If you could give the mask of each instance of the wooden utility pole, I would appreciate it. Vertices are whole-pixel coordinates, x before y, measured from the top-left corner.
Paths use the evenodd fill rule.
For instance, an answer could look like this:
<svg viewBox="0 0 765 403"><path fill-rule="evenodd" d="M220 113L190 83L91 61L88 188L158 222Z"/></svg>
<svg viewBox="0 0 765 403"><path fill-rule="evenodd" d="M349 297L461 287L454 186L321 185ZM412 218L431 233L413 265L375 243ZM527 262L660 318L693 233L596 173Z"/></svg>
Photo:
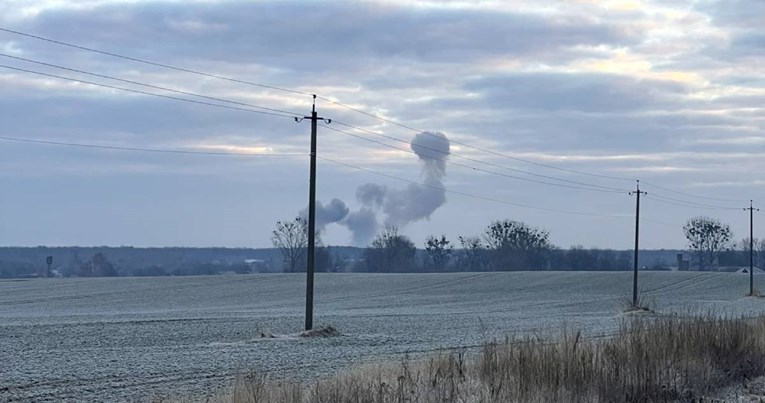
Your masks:
<svg viewBox="0 0 765 403"><path fill-rule="evenodd" d="M635 243L634 249L633 272L633 283L632 304L633 308L638 306L638 269L639 265L638 261L639 241L639 227L640 205L640 196L647 194L647 192L641 191L639 187L639 179L637 183L636 191L628 193L631 195L636 195L636 200Z"/></svg>
<svg viewBox="0 0 765 403"><path fill-rule="evenodd" d="M331 119L326 119L317 116L315 103L317 98L314 93L311 117L306 115L303 119L295 118L296 122L300 122L304 119L311 119L311 125L310 168L309 191L308 222L307 268L306 297L305 330L311 330L313 326L313 307L314 285L314 269L315 247L315 212L316 190L316 167L317 145L317 124L318 120L322 120L327 123L331 123Z"/></svg>
<svg viewBox="0 0 765 403"><path fill-rule="evenodd" d="M753 226L753 212L760 210L753 207L753 202L751 199L749 208L744 208L745 211L748 210L750 214L750 238L749 236L750 245L749 243L750 248L749 252L750 262L749 272L750 276L749 286L749 295L754 297L754 284L753 280L754 260L754 249Z"/></svg>

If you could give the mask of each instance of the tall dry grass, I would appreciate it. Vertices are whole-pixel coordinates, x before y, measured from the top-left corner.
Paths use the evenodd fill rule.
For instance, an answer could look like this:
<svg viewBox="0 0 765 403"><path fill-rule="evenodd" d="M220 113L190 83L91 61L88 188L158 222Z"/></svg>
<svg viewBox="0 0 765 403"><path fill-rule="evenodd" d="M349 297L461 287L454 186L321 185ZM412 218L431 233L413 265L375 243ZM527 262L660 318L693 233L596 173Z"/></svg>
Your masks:
<svg viewBox="0 0 765 403"><path fill-rule="evenodd" d="M395 365L362 367L334 377L308 384L270 380L267 376L254 373L239 378L231 393L219 399L238 403L273 402L332 402L543 402L556 401L579 402L623 402L694 401L725 386L739 383L765 374L765 318L721 318L710 316L701 318L683 318L637 319L624 322L616 336L606 339L584 340L579 333L565 332L557 342L550 342L530 337L485 343L479 354L469 356L461 351L436 355L422 361L403 360Z"/></svg>

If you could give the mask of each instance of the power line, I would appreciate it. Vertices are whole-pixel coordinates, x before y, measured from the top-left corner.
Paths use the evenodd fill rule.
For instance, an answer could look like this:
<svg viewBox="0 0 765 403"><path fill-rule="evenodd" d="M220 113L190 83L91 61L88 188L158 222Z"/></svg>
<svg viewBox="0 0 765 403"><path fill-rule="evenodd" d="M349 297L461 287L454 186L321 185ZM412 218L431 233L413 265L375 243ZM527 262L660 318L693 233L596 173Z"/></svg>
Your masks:
<svg viewBox="0 0 765 403"><path fill-rule="evenodd" d="M193 74L227 81L281 91L308 96L312 94L300 91L269 85L212 74L199 71L146 60L142 59L118 54L78 45L22 32L0 27L0 31L6 32L64 46L118 58L131 61Z"/></svg>
<svg viewBox="0 0 765 403"><path fill-rule="evenodd" d="M652 193L652 197L678 203L682 203L698 207L711 209L728 210L739 210L736 208L725 206L715 205L690 201L679 199L674 198L666 196L659 194Z"/></svg>
<svg viewBox="0 0 765 403"><path fill-rule="evenodd" d="M641 221L645 221L648 222L665 226L674 227L678 227L676 226L678 225L669 223L662 221L656 220L643 217L641 217Z"/></svg>
<svg viewBox="0 0 765 403"><path fill-rule="evenodd" d="M572 189L609 193L624 193L624 191L616 189L615 190L591 188L548 182L522 177L506 174L472 166L458 163L451 161L447 162L452 165L476 171L513 179L535 183ZM336 132L397 150L416 155L416 153L412 150L392 145L362 136L351 133L325 125L323 127ZM443 158L432 158L446 162L447 160Z"/></svg>
<svg viewBox="0 0 765 403"><path fill-rule="evenodd" d="M650 194L652 195L646 196L646 197L663 204L679 206L699 209L710 210L718 210L716 211L725 210L738 210L737 208L733 208L714 206L710 206L681 201L672 201L672 199L667 199L663 197Z"/></svg>
<svg viewBox="0 0 765 403"><path fill-rule="evenodd" d="M418 129L395 121L379 116L348 105L325 97L318 95L317 94L317 98L328 102L333 104L353 111L362 114L379 120L396 126L410 130L414 132L423 132L423 130Z"/></svg>
<svg viewBox="0 0 765 403"><path fill-rule="evenodd" d="M634 179L630 178L594 173L555 166L525 159L471 145L467 143L449 139L451 143L459 145L478 151L520 162L550 169L594 177L624 181L634 181ZM377 119L384 122L389 123L414 132L421 133L443 140L440 136L436 136L427 131L419 129L376 115L324 97L316 95L317 97L328 102ZM360 130L366 130L359 128L353 127Z"/></svg>
<svg viewBox="0 0 765 403"><path fill-rule="evenodd" d="M82 50L150 65L198 75L227 81L308 96L315 94L269 85L212 74L199 71L151 61L96 49L18 31L0 27L0 31L6 32L47 42ZM608 175L600 174L560 167L519 158L454 140L449 140L453 143L479 151L516 161L565 172L614 180L632 181L635 179ZM425 133L427 135L432 135L431 133L362 110L326 97L315 95L320 99L342 107L412 131Z"/></svg>
<svg viewBox="0 0 765 403"><path fill-rule="evenodd" d="M0 31L48 42L59 45L145 64L217 79L307 96L312 94L301 91L213 74L133 57L87 47L49 38L0 27ZM545 168L571 173L614 180L633 181L634 179L625 177L601 174L550 165L517 157L450 139L450 142L456 144L485 153ZM101 77L183 94L211 99L222 102L239 104L255 108L291 114L291 112L283 111L196 94L105 76L12 56L4 55L13 58ZM316 97L330 103L405 129L439 138L431 133L351 106L329 98L317 95ZM27 70L6 66L0 66L5 68L94 85L131 92L226 108L226 106L201 102L117 87ZM739 202L743 200L706 197L678 191L643 181L644 184L673 193L709 200ZM577 182L523 171L515 170L529 175L546 178L558 181L573 183ZM607 188L602 186L578 182L584 186ZM236 109L254 112L259 111L228 107L230 109ZM496 166L505 169L514 170L508 167ZM475 162L489 164L479 160ZM277 116L286 116L280 114L273 113ZM359 128L354 128L360 130L367 130Z"/></svg>
<svg viewBox="0 0 765 403"><path fill-rule="evenodd" d="M0 65L0 68L4 68L32 74L65 80L102 87L112 89L129 92L175 100L204 105L248 112L289 118L293 120L295 116L266 111L250 109L195 100L148 92L134 89L130 89L122 87L88 81L84 80L47 73L40 72L16 67L5 65Z"/></svg>
<svg viewBox="0 0 765 403"><path fill-rule="evenodd" d="M462 155L418 144L417 147L445 155L440 159L449 163L454 164L452 161L448 161L446 157L451 156L494 167L537 177L563 182L571 184L590 187L604 190L621 193L628 192L628 190L577 181L569 180L546 175L538 174L497 164L492 163ZM381 133L347 124L343 122L336 121L332 121L339 125L399 142L409 145L411 142ZM546 182L538 182L541 183L548 183Z"/></svg>
<svg viewBox="0 0 765 403"><path fill-rule="evenodd" d="M502 176L508 178L547 185L574 189L613 193L622 193L626 190L552 177L515 169L448 152L425 146L417 146L436 152L454 156L490 166L535 176L587 187L564 185L505 174L448 161L453 165L486 173ZM129 80L103 75L43 62L8 55L0 53L1 56L47 66L128 83L171 92L224 102L258 108L281 113L292 113L286 111L212 97ZM331 130L402 151L415 154L413 151L372 140L330 127L324 126ZM354 126L341 122L334 122L343 126L373 134L386 138L408 144L407 141L390 136ZM446 158L433 158L446 161Z"/></svg>
<svg viewBox="0 0 765 403"><path fill-rule="evenodd" d="M702 196L675 190L657 185L649 182L643 181L642 183L652 187L676 194L688 196L696 198L710 200L714 201L733 202L744 202L747 200L741 199L734 199L718 198Z"/></svg>
<svg viewBox="0 0 765 403"><path fill-rule="evenodd" d="M203 155L226 156L241 156L274 157L305 157L309 154L293 153L282 153L278 154L270 153L251 153L229 152L200 151L164 149L136 147L114 146L101 145L82 143L77 143L32 139L18 138L14 137L0 136L0 140L5 141L28 143L84 148L114 150L159 153L182 154Z"/></svg>
<svg viewBox="0 0 765 403"><path fill-rule="evenodd" d="M542 207L482 196L460 191L453 190L416 181L384 173L370 169L324 157L316 157L318 158L333 163L369 173L380 176L433 189L438 190L443 190L448 193L456 194L481 200L493 202L512 206L525 208L548 212L573 215L614 218L632 218L626 215L592 213L566 210L562 210Z"/></svg>
<svg viewBox="0 0 765 403"><path fill-rule="evenodd" d="M298 115L297 113L245 103L183 91L135 81L90 72L58 65L0 53L0 56L36 64L65 70L93 76L170 92L197 97L222 102L245 106L275 112L287 114ZM452 156L495 167L538 177L555 180L568 183L596 188L597 189L589 189L571 186L557 185L575 189L581 189L597 191L602 191L606 190L614 192L622 192L625 190L563 179L562 179L511 168L448 152L425 146L418 146L432 151ZM349 128L366 132L404 143L409 144L407 141L350 125L342 122L336 122L336 123ZM503 175L511 178L555 186L557 184L540 181L535 181L515 176ZM487 173L496 174L493 172L484 170L480 170ZM399 148L396 148L405 151L410 151ZM376 143L386 145L377 141ZM475 169L474 167L464 167ZM442 160L446 161L445 157ZM459 166L463 165L455 164Z"/></svg>
<svg viewBox="0 0 765 403"><path fill-rule="evenodd" d="M273 154L224 152L179 150L137 147L110 146L84 143L76 143L0 136L0 141L6 141L83 148L114 150L138 152L198 155L230 156L267 157L304 157L308 154L295 153L291 154ZM631 218L630 216L614 214L603 214L545 208L526 204L507 201L439 187L392 175L325 157L317 156L319 159L339 165L380 176L404 182L444 191L450 193L472 198L506 205L562 214L611 218ZM646 218L642 218L642 220L668 226L675 225Z"/></svg>
<svg viewBox="0 0 765 403"><path fill-rule="evenodd" d="M271 108L235 101L179 90L159 86L120 78L106 75L99 74L77 69L62 66L6 54L0 52L0 56L36 64L74 72L117 81L146 87L181 94L227 103L249 107L294 116L300 115L294 112Z"/></svg>
<svg viewBox="0 0 765 403"><path fill-rule="evenodd" d="M0 53L0 56L37 64L66 70L89 75L147 87L187 95L213 100L257 108L275 112L296 114L296 113L239 102L182 91L154 85L85 71L10 55ZM543 184L583 190L621 192L623 190L614 188L561 179L510 168L459 155L459 154L448 153L426 146L421 147L432 151L451 155L487 165L540 177L552 179L574 184L593 187L598 189L591 189L532 180L531 179L502 174L469 166L453 163L452 164L470 169L478 170L486 173L495 174L514 179L523 180ZM406 141L340 122L335 122L350 128L363 131L408 144ZM410 150L396 147L380 142L372 141L375 143L390 147L407 152L414 153ZM365 138L341 131L335 129L330 127L330 129L362 139L368 140Z"/></svg>
<svg viewBox="0 0 765 403"><path fill-rule="evenodd" d="M317 156L321 160L388 178L430 188L481 200L542 211L573 215L613 218L629 218L629 216L623 215L592 213L548 208L487 197L427 184L347 163L325 157ZM0 136L0 140L18 142L84 148L116 150L140 152L209 155L232 156L242 156L303 157L307 154L268 154L246 153L213 152L178 150L152 148L109 146L84 143L76 143Z"/></svg>

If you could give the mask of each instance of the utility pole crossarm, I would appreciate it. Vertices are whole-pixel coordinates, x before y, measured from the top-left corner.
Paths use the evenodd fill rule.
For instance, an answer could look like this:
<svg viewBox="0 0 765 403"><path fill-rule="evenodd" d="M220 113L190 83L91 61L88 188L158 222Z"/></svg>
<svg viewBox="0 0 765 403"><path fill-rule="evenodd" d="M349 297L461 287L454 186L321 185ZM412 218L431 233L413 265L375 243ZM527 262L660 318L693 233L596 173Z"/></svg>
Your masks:
<svg viewBox="0 0 765 403"><path fill-rule="evenodd" d="M628 193L631 195L636 195L636 207L635 238L634 254L633 265L633 283L632 308L638 308L638 269L639 233L640 200L640 195L647 195L647 192L639 190L639 180L637 180L636 190Z"/></svg>

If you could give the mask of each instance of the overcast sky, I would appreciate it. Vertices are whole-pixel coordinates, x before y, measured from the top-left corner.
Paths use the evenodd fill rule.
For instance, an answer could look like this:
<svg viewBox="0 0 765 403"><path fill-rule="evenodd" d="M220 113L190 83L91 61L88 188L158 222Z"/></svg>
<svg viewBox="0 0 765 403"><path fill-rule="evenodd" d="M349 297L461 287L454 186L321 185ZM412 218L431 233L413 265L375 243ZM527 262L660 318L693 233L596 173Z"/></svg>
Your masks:
<svg viewBox="0 0 765 403"><path fill-rule="evenodd" d="M319 129L319 156L335 161L319 160L317 199L324 205L337 197L353 213L368 208L376 224L395 223L421 247L428 234L479 235L491 220L510 218L548 229L555 245L630 249L633 244L635 198L627 194L639 178L649 196L641 200L641 247L676 248L685 246L682 225L690 216L709 215L731 224L738 239L748 235L747 200L765 201L765 1L662 1L217 1L5 0L0 3L0 27L114 53L324 97L388 120L377 119L319 98L318 113L336 122ZM275 221L296 216L307 204L310 122L295 123L291 116L310 114L311 96L203 77L54 44L0 31L0 65L184 98L189 96L35 64L12 56L287 112L275 116L178 101L0 68L0 137L120 147L258 154L253 156L174 154L84 148L0 140L0 245L103 245L268 247ZM432 173L408 144L420 131L440 132L452 142L444 172ZM399 220L379 202L376 207L357 198L370 182L415 214ZM364 243L363 236L354 238L347 225L327 224L322 237L328 245ZM426 207L416 198L436 195Z"/></svg>

